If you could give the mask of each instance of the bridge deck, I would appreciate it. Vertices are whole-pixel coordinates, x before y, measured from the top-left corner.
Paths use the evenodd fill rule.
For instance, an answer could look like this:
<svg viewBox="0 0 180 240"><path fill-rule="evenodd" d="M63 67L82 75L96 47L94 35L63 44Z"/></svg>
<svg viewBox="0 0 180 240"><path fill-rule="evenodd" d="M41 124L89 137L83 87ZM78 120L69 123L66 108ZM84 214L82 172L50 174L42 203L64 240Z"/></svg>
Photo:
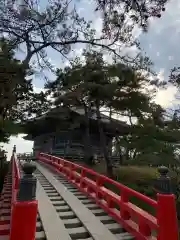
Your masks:
<svg viewBox="0 0 180 240"><path fill-rule="evenodd" d="M41 240L56 240L60 239L69 240L78 240L82 239L87 240L130 240L134 238L128 233L117 223L100 208L94 201L90 200L82 193L70 183L61 175L53 170L48 165L44 164L37 163L37 169L35 173L38 180L37 189L37 199L39 202L39 214L43 227L43 231L36 236L36 239Z"/></svg>

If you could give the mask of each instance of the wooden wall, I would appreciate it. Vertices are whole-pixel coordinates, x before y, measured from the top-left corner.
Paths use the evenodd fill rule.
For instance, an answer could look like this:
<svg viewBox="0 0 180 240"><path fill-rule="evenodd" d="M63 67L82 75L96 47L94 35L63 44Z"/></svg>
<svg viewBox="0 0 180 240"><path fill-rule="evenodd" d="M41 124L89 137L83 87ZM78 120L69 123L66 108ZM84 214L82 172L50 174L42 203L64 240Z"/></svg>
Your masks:
<svg viewBox="0 0 180 240"><path fill-rule="evenodd" d="M80 158L83 158L85 154L85 150L84 145L86 140L85 137L85 133L78 129L77 130L65 131L58 132L56 133L46 134L39 136L34 139L34 152L39 151L41 151L49 153L63 157L70 156L76 156ZM102 157L102 153L100 145L99 133L93 133L90 135L91 139L92 149L93 153L97 155L98 157ZM111 143L111 138L107 139L107 144Z"/></svg>

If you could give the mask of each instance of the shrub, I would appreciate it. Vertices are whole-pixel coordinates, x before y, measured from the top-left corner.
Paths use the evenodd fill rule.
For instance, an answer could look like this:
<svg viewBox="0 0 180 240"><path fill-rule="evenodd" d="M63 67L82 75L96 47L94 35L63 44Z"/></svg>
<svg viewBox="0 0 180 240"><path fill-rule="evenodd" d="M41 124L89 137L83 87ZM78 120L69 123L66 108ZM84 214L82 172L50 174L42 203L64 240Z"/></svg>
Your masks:
<svg viewBox="0 0 180 240"><path fill-rule="evenodd" d="M148 184L152 181L153 183L153 180L157 179L158 175L157 168L150 167L132 166L123 166L116 169L115 170L115 174L117 178L117 182L118 181L125 183L132 184L130 183L137 184Z"/></svg>

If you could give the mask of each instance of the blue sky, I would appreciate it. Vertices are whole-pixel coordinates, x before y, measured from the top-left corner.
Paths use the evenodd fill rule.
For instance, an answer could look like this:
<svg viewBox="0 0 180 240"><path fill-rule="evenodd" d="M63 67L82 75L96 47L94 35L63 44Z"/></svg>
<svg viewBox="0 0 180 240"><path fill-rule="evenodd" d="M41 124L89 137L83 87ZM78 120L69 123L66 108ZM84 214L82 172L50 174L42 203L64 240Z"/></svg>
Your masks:
<svg viewBox="0 0 180 240"><path fill-rule="evenodd" d="M141 46L154 63L154 67L159 74L159 76L162 80L168 78L171 69L175 66L180 66L180 49L179 45L180 35L180 0L170 0L166 7L166 11L162 14L164 15L159 19L155 19L151 21L148 33L142 34L137 28L136 35L141 42ZM94 27L98 30L101 25L101 20L98 14L94 15L93 11L93 0L83 0L81 1L76 1L79 13L83 16L86 16L86 19L93 20ZM169 86L168 90L161 91L157 94L156 101L160 104L165 107L172 107L176 103L175 96L177 94L177 90L173 86ZM17 152L31 152L32 148L32 142L25 141L19 136L17 137L12 137L9 143L4 145L5 150L8 152L8 158L12 151L13 144L17 144ZM48 56L51 61L51 63L58 67L63 65L66 61L63 62L59 55L51 50L48 50ZM38 75L34 79L34 84L37 91L39 91L43 88L44 82ZM76 46L75 50L74 55L81 53L83 46ZM42 5L40 7L44 7L47 0L41 0ZM18 53L19 58L23 57L22 53L19 55ZM51 75L46 72L45 74Z"/></svg>

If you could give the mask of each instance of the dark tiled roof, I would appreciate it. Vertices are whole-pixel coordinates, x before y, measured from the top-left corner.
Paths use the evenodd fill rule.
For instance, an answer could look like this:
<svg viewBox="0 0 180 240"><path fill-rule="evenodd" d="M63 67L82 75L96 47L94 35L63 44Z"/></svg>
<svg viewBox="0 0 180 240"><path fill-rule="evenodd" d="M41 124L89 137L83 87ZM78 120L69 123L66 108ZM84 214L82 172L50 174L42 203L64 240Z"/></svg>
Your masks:
<svg viewBox="0 0 180 240"><path fill-rule="evenodd" d="M79 115L85 115L84 109L79 107L78 108L76 107L69 108L65 107L55 107L50 110L42 115L38 117L30 119L29 121L39 120L42 119L50 117L50 118L52 117L59 118L57 114L59 114L68 110L69 110L78 114ZM109 116L106 115L101 113L101 121L108 124L114 123L118 125L118 124L123 126L127 126L128 124L124 121L123 121L113 118L110 119ZM90 116L90 119L97 120L97 116L94 109L92 112Z"/></svg>

